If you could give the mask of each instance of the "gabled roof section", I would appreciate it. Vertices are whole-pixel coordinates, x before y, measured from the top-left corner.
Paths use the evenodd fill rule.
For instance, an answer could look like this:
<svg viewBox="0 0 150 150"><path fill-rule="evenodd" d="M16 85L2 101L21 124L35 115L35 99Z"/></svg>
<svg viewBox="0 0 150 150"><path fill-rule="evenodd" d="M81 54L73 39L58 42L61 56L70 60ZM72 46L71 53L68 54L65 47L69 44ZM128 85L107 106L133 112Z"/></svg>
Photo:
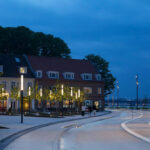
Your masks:
<svg viewBox="0 0 150 150"><path fill-rule="evenodd" d="M22 67L27 67L27 74L24 75L24 77L31 78L33 78L33 76L30 70L24 57L25 56L20 55L6 54L0 54L0 65L3 65L3 75L0 77L20 77L19 68Z"/></svg>
<svg viewBox="0 0 150 150"><path fill-rule="evenodd" d="M28 56L28 59L34 71L38 70L42 70L43 72L43 77L46 78L47 78L47 76L46 72L49 71L58 71L60 74L60 79L64 79L63 75L61 75L65 72L71 72L75 73L75 80L81 80L81 74L83 73L87 73L98 74L97 70L91 62L87 60L71 59L59 58L43 56ZM93 79L95 79L94 77L93 75Z"/></svg>

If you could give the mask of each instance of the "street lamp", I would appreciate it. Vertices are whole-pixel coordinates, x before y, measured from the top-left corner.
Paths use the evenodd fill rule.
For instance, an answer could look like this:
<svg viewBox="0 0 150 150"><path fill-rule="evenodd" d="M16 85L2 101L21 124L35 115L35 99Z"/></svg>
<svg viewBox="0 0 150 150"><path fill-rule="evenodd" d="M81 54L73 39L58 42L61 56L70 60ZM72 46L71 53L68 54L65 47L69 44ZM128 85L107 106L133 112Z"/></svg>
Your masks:
<svg viewBox="0 0 150 150"><path fill-rule="evenodd" d="M51 101L52 91L51 89L49 95L50 93L50 99L49 104L50 104L49 108L51 108Z"/></svg>
<svg viewBox="0 0 150 150"><path fill-rule="evenodd" d="M41 86L40 91L41 103L42 104L42 100L43 92L42 88ZM42 110L43 108L43 104L42 106Z"/></svg>
<svg viewBox="0 0 150 150"><path fill-rule="evenodd" d="M72 100L73 92L73 88L71 86L71 94L70 92L71 100L71 116L72 114Z"/></svg>
<svg viewBox="0 0 150 150"><path fill-rule="evenodd" d="M2 86L2 94L1 92L2 96L2 105L3 109L2 107L2 113L4 110L4 106L5 108L4 103L4 97L3 99L4 93L4 88Z"/></svg>
<svg viewBox="0 0 150 150"><path fill-rule="evenodd" d="M80 89L78 89L78 98L80 98Z"/></svg>
<svg viewBox="0 0 150 150"><path fill-rule="evenodd" d="M137 97L136 96L137 109L138 111L138 89L139 85L138 78L138 73L136 76L136 85Z"/></svg>
<svg viewBox="0 0 150 150"><path fill-rule="evenodd" d="M80 106L80 89L78 89L78 94L77 95L79 99L79 111L81 107L80 108L81 104Z"/></svg>
<svg viewBox="0 0 150 150"><path fill-rule="evenodd" d="M119 90L120 86L119 88L119 82L117 80L117 109L119 105Z"/></svg>
<svg viewBox="0 0 150 150"><path fill-rule="evenodd" d="M63 99L64 91L64 87L62 83L61 87L61 91L62 99L62 118L63 116Z"/></svg>
<svg viewBox="0 0 150 150"><path fill-rule="evenodd" d="M24 78L22 73L21 75L21 90L20 88L21 92L20 90L21 100L21 123L23 123L23 93L24 87L23 89L24 86L23 81L24 83Z"/></svg>
<svg viewBox="0 0 150 150"><path fill-rule="evenodd" d="M31 105L30 99L31 93L31 87L29 85L29 92L28 90L29 100L29 113L30 115Z"/></svg>

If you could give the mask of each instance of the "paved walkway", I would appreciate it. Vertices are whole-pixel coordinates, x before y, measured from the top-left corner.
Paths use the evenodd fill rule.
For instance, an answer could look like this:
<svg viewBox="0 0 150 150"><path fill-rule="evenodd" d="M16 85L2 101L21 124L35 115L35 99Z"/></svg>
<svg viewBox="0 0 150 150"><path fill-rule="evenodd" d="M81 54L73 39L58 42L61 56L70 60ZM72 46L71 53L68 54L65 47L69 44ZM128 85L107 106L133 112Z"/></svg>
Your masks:
<svg viewBox="0 0 150 150"><path fill-rule="evenodd" d="M129 133L131 130L131 134L132 134L137 137L150 143L150 111L142 111L141 113L140 111L140 116L141 117L137 118L133 116L130 121L126 123L126 127L129 129Z"/></svg>
<svg viewBox="0 0 150 150"><path fill-rule="evenodd" d="M2 127L6 127L7 129L0 128L0 141L1 141L11 135L29 128L37 126L44 124L52 123L56 123L62 121L68 121L74 119L80 119L89 117L89 114L86 114L84 117L79 115L73 116L69 116L61 118L52 118L36 117L24 117L24 122L22 125L20 122L20 116L4 116L6 115L2 116L1 114L0 119L0 126ZM109 112L107 111L103 112L97 112L97 116L106 114ZM92 116L94 116L93 114Z"/></svg>

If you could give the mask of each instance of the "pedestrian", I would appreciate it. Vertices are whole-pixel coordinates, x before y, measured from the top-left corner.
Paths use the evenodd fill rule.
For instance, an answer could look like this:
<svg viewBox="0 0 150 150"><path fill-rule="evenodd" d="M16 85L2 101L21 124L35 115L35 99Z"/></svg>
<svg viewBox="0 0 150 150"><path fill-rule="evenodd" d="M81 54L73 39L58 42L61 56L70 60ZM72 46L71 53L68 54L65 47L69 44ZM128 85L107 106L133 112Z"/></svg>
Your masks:
<svg viewBox="0 0 150 150"><path fill-rule="evenodd" d="M96 115L96 107L97 106L93 105L93 111L95 117Z"/></svg>
<svg viewBox="0 0 150 150"><path fill-rule="evenodd" d="M88 108L89 112L89 113L91 117L92 109L91 105L90 104Z"/></svg>
<svg viewBox="0 0 150 150"><path fill-rule="evenodd" d="M85 109L86 109L84 105L82 106L81 115L84 116L85 114Z"/></svg>

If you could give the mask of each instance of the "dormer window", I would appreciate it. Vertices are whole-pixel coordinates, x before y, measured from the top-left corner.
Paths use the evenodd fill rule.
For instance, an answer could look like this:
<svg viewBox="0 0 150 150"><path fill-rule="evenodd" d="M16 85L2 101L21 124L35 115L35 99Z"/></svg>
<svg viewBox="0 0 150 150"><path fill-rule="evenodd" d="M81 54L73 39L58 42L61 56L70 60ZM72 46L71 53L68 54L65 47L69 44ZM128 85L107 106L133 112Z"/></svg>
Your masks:
<svg viewBox="0 0 150 150"><path fill-rule="evenodd" d="M59 72L53 71L48 71L47 74L48 74L48 78L57 79L59 79Z"/></svg>
<svg viewBox="0 0 150 150"><path fill-rule="evenodd" d="M81 74L82 79L85 80L92 80L92 74L88 73L83 73L85 74Z"/></svg>
<svg viewBox="0 0 150 150"><path fill-rule="evenodd" d="M21 74L26 74L27 72L27 67L21 67L20 66L19 71Z"/></svg>
<svg viewBox="0 0 150 150"><path fill-rule="evenodd" d="M41 70L37 70L36 73L36 77L38 78L42 78L42 71Z"/></svg>
<svg viewBox="0 0 150 150"><path fill-rule="evenodd" d="M74 73L70 72L64 72L63 75L65 79L74 79Z"/></svg>
<svg viewBox="0 0 150 150"><path fill-rule="evenodd" d="M15 61L18 63L20 63L20 59L17 57L15 57Z"/></svg>
<svg viewBox="0 0 150 150"><path fill-rule="evenodd" d="M100 81L101 79L101 75L100 74L96 74L96 76L95 74L96 80Z"/></svg>
<svg viewBox="0 0 150 150"><path fill-rule="evenodd" d="M0 65L0 73L3 73L3 65Z"/></svg>

